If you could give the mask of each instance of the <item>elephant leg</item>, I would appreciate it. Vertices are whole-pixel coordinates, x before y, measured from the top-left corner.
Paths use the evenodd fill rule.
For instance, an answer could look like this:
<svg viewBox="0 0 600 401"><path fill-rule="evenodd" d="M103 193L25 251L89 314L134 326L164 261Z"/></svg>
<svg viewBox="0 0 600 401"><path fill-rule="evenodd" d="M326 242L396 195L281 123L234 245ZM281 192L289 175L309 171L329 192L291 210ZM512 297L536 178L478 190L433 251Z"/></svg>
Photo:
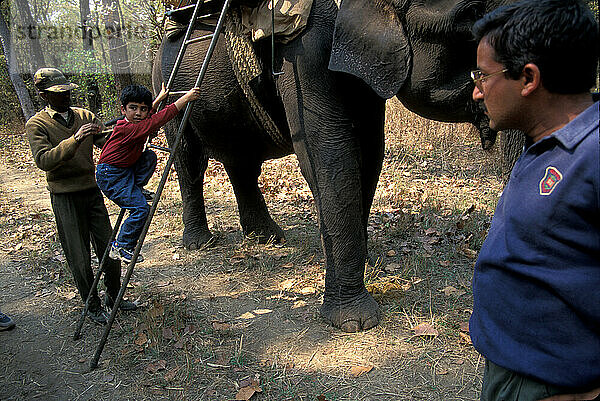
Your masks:
<svg viewBox="0 0 600 401"><path fill-rule="evenodd" d="M361 155L361 176L363 203L363 225L365 232L365 240L367 237L367 228L369 215L382 167L384 155L385 144L384 135L385 113L385 103L375 94L371 92L372 98L365 99L365 103L370 105L370 110L366 110L364 106L355 112L360 118L356 123L356 130L359 135Z"/></svg>
<svg viewBox="0 0 600 401"><path fill-rule="evenodd" d="M280 91L286 111L294 145L302 173L308 182L315 199L319 220L319 227L326 266L325 289L321 313L325 320L346 332L354 332L371 328L378 324L380 312L378 304L367 291L364 284L364 273L366 253L366 219L372 199L376 177L381 166L372 166L363 171L363 155L360 147L362 135L367 140L370 132L360 133L357 128L362 125L348 103L353 101L362 102L362 93L351 93L340 88L348 87L348 82L337 82L325 68L304 63L297 57L298 62L283 63L285 81L281 78ZM360 113L372 114L374 105L362 106ZM363 179L368 180L369 190L363 192ZM375 109L381 109L381 99Z"/></svg>
<svg viewBox="0 0 600 401"><path fill-rule="evenodd" d="M240 218L240 222L245 236L254 236L259 239L259 243L265 243L271 240L279 243L285 239L283 230L274 222L269 213L262 194L258 186L258 178L260 174L261 166L260 162L250 162L233 165L225 165L226 170L232 184L237 201Z"/></svg>
<svg viewBox="0 0 600 401"><path fill-rule="evenodd" d="M183 221L184 225L183 244L187 249L193 250L211 242L214 238L208 227L203 190L204 175L208 164L208 159L202 146L196 139L196 134L189 125L182 138L174 159L183 205ZM167 137L170 147L174 139L174 134L177 130L179 118L176 123L170 123L167 130Z"/></svg>

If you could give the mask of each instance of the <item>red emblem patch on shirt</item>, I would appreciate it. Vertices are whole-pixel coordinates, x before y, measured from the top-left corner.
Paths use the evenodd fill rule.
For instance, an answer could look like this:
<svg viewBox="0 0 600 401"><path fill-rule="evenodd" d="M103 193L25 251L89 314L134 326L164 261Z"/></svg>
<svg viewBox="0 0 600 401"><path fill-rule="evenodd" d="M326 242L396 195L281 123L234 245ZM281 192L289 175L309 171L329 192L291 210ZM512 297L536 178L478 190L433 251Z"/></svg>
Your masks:
<svg viewBox="0 0 600 401"><path fill-rule="evenodd" d="M539 187L540 195L550 195L557 185L562 179L563 177L559 170L555 167L549 166L546 170L544 177L540 180Z"/></svg>

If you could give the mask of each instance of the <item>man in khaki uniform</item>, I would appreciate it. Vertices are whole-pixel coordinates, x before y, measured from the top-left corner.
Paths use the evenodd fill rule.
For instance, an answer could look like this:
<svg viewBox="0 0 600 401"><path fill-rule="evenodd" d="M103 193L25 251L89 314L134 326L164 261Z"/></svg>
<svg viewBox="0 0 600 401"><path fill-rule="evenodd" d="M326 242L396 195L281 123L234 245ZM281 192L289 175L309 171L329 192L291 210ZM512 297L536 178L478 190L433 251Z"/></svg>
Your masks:
<svg viewBox="0 0 600 401"><path fill-rule="evenodd" d="M98 259L102 257L111 235L112 229L102 195L96 184L94 173L95 169L92 154L92 145L101 146L105 139L99 135L102 125L91 111L71 106L71 90L78 86L68 82L65 76L59 70L52 68L42 68L34 74L34 83L42 99L49 105L28 120L25 127L27 136L36 165L45 172L60 241L70 270L83 300L87 299L89 292L93 294L90 300L88 317L99 324L107 323L107 314L97 294L97 288L91 288L94 277L91 265L90 240ZM120 262L109 258L105 267L104 282L107 288L106 305L110 308L120 289ZM120 305L120 310L132 310L138 308L133 302L123 301Z"/></svg>

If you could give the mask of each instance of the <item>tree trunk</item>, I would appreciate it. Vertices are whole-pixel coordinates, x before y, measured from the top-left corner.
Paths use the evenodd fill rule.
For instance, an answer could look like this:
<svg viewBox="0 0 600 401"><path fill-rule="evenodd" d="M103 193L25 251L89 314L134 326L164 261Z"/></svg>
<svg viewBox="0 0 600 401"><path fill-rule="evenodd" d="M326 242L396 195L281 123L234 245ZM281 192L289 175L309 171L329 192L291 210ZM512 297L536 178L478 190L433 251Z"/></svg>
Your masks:
<svg viewBox="0 0 600 401"><path fill-rule="evenodd" d="M94 58L92 29L89 23L91 17L90 10L89 0L80 0L80 16L82 31L83 50L89 58ZM89 108L94 114L98 114L101 109L101 98L99 88L94 74L89 74L86 83L86 94Z"/></svg>
<svg viewBox="0 0 600 401"><path fill-rule="evenodd" d="M38 25L33 18L30 10L29 3L25 0L14 0L19 10L20 18L27 34L31 52L28 58L30 70L32 75L40 68L45 67L45 63L44 56L37 32L37 27Z"/></svg>
<svg viewBox="0 0 600 401"><path fill-rule="evenodd" d="M80 0L80 16L82 31L83 50L89 52L93 51L93 44L92 29L89 24L90 16L90 11L89 0Z"/></svg>
<svg viewBox="0 0 600 401"><path fill-rule="evenodd" d="M506 182L510 176L510 174L515 163L523 151L525 140L525 136L523 132L516 130L501 131L502 171L504 181Z"/></svg>
<svg viewBox="0 0 600 401"><path fill-rule="evenodd" d="M0 37L10 79L17 95L24 116L26 120L35 114L35 108L28 91L20 75L16 72L16 68L11 68L11 61L12 55L11 50L10 33L3 15L0 12Z"/></svg>
<svg viewBox="0 0 600 401"><path fill-rule="evenodd" d="M118 0L102 0L102 3L106 10L106 12L103 17L109 46L109 55L112 70L115 75L117 90L119 92L126 86L132 84L131 70L127 50L127 45L123 34L120 15L119 11Z"/></svg>

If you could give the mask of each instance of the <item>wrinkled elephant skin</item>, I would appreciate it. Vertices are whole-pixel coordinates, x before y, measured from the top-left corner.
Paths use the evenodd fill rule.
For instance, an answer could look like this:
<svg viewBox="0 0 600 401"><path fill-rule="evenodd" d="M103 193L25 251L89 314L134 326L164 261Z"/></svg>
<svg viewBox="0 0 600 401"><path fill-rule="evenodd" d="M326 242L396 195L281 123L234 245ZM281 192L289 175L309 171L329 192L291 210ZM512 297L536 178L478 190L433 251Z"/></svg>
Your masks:
<svg viewBox="0 0 600 401"><path fill-rule="evenodd" d="M294 152L315 199L326 268L324 301L321 312L326 321L345 331L352 332L368 329L379 323L380 308L365 288L363 279L367 244L367 220L383 161L385 99L396 95L408 108L425 117L445 121L466 121L474 123L484 132L487 127L481 112L471 99L472 85L468 72L475 67L475 44L470 37L470 28L475 20L499 4L478 0L417 1L413 0L344 0L339 10L333 0L315 0L306 30L290 43L276 45L275 68L285 73L274 80L268 70L255 83L260 100L284 135L291 138L290 146L278 146L259 125L234 75L223 40L219 40L202 86L202 96L196 103L175 162L183 201L184 245L189 248L199 247L211 239L204 208L203 178L209 157L222 162L230 178L238 204L242 228L245 234L256 233L260 239L283 239L284 233L271 218L257 184L262 162ZM189 46L174 86L175 91L192 87L207 47L206 42ZM155 63L154 86L156 90L169 74L181 42L165 40ZM255 44L266 71L270 65L270 41ZM172 141L174 128L170 127L168 137ZM197 29L195 37L207 33ZM488 147L490 138L481 139Z"/></svg>

